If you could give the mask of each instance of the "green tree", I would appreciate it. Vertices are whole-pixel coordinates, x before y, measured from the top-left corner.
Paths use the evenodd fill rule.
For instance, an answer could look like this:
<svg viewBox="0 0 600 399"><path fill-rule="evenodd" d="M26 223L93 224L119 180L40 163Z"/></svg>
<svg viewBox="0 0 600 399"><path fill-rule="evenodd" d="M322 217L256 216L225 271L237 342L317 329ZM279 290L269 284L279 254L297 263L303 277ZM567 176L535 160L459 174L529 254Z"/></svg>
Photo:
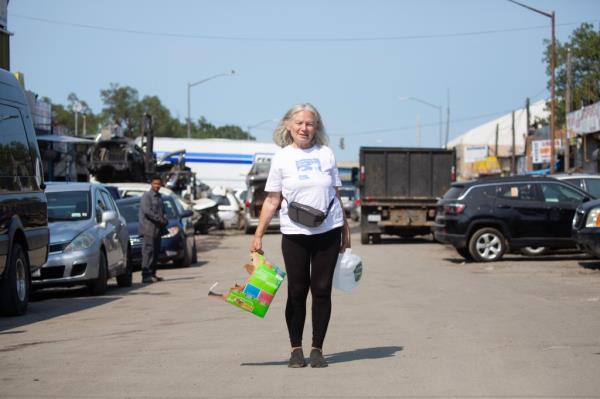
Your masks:
<svg viewBox="0 0 600 399"><path fill-rule="evenodd" d="M567 42L563 44L556 42L556 76L555 80L556 102L556 126L565 126L565 102L567 82L567 60L568 48L571 52L571 110L600 101L600 32L594 30L593 24L584 23L573 31ZM544 60L547 64L547 75L551 75L551 43L545 39L546 48ZM550 88L550 78L547 86ZM550 102L547 107L550 108Z"/></svg>
<svg viewBox="0 0 600 399"><path fill-rule="evenodd" d="M79 102L82 107L78 120L78 133L82 135L84 120L83 115L85 115L86 134L95 134L98 132L101 121L101 117L93 113L91 109L85 101L79 99L75 93L70 93L67 99L68 103L66 107L61 104L55 104L48 97L44 97L43 100L51 104L52 114L52 123L55 125L64 126L74 134L75 128L75 115L73 108L75 102Z"/></svg>
<svg viewBox="0 0 600 399"><path fill-rule="evenodd" d="M121 87L116 83L111 83L108 89L101 90L100 95L104 105L102 113L107 122L110 121L118 125L122 128L125 135L132 137L139 135L141 127L142 116L143 112L141 110L138 91L132 87L126 86Z"/></svg>
<svg viewBox="0 0 600 399"><path fill-rule="evenodd" d="M217 127L210 123L202 116L197 123L192 123L192 130L191 134L192 138L222 138L229 139L252 140L256 140L256 138L236 125L226 125L219 127Z"/></svg>

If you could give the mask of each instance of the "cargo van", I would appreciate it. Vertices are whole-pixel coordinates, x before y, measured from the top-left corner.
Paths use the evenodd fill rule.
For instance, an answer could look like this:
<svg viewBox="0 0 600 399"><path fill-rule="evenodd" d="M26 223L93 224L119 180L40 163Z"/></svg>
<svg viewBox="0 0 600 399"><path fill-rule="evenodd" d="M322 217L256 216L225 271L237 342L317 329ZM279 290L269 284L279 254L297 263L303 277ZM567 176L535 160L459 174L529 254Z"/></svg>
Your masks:
<svg viewBox="0 0 600 399"><path fill-rule="evenodd" d="M31 275L35 272L46 262L48 253L49 233L47 219L47 202L44 190L43 171L36 137L28 105L23 91L17 80L10 72L0 69L0 314L13 316L25 314L27 308L31 286Z"/></svg>

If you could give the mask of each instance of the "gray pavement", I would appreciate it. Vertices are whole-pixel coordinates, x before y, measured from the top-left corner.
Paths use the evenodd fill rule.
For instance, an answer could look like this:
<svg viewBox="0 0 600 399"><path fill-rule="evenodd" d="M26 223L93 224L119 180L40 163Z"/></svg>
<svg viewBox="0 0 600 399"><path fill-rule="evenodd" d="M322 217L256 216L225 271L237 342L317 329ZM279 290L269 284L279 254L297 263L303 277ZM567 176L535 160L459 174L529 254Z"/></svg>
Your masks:
<svg viewBox="0 0 600 399"><path fill-rule="evenodd" d="M238 234L199 236L199 263L188 269L165 267L159 272L167 281L143 287L137 272L132 289L120 289L113 283L105 297L89 297L80 289L39 292L25 317L0 319L0 398L83 398L225 398L510 397L600 397L600 262L572 254L527 259L515 255L495 264L463 263L453 250L425 239L406 242L394 238L381 245L360 246L358 233L353 235L354 250L365 260L362 285L353 294L333 293L333 314L324 348L330 367L323 369L287 369L289 346L284 317L285 283L264 320L206 296L208 288L217 280L223 289L246 278L242 265L248 260L249 236ZM263 240L268 259L282 266L279 234L269 234ZM311 328L309 316L305 330L305 354L309 351Z"/></svg>

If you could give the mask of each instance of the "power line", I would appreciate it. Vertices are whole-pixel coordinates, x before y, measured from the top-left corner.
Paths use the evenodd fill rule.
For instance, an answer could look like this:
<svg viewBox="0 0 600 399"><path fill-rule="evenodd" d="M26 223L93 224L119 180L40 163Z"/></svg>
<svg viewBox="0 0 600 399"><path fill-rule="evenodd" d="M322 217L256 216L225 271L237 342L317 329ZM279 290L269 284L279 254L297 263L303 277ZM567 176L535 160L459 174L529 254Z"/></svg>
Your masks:
<svg viewBox="0 0 600 399"><path fill-rule="evenodd" d="M118 28L54 20L12 13L8 16L28 20L69 27L139 35L169 37L208 40L233 41L260 42L361 42L384 41L395 41L429 39L461 37L476 36L503 33L517 32L530 30L547 29L546 25L515 28L454 33L393 36L322 38L300 38L251 37L235 36L224 36L192 34L152 31ZM589 21L575 22L558 24L555 26L566 26L579 25L584 22L591 22Z"/></svg>

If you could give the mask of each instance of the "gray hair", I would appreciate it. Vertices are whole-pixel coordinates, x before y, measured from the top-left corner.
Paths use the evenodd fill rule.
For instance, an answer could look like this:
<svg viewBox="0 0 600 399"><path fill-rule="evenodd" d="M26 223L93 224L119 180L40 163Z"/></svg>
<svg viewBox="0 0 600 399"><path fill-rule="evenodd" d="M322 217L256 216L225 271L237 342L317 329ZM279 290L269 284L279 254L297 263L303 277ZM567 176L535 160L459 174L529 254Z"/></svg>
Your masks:
<svg viewBox="0 0 600 399"><path fill-rule="evenodd" d="M273 134L274 142L281 147L284 147L294 142L289 131L286 126L286 123L297 113L301 111L309 111L314 115L316 124L316 131L311 144L320 146L328 144L328 138L325 131L325 128L320 115L316 108L311 103L306 103L300 104L294 106L289 109L279 123Z"/></svg>

